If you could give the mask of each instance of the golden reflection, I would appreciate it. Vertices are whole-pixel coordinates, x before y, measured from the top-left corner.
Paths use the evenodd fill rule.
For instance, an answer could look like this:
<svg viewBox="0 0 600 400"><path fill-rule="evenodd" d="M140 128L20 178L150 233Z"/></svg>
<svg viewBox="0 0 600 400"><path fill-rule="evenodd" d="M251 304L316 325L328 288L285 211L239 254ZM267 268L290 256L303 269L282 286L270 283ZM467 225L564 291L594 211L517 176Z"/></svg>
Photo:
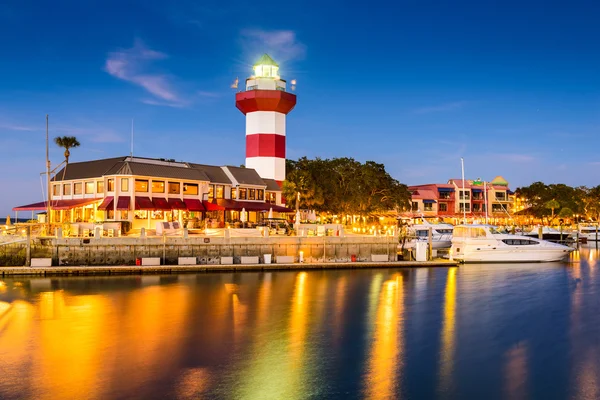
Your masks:
<svg viewBox="0 0 600 400"><path fill-rule="evenodd" d="M305 272L301 272L297 274L293 298L289 330L290 346L290 360L297 366L297 362L301 359L304 343L306 336L306 301L305 296L307 273Z"/></svg>
<svg viewBox="0 0 600 400"><path fill-rule="evenodd" d="M341 330L343 327L343 323L344 307L346 295L347 280L345 276L344 276L337 280L335 291L334 304L333 335L333 340L335 344L339 344L339 340L341 337Z"/></svg>
<svg viewBox="0 0 600 400"><path fill-rule="evenodd" d="M7 286L5 282L4 281L0 281L0 293L5 293L7 290Z"/></svg>
<svg viewBox="0 0 600 400"><path fill-rule="evenodd" d="M181 374L177 383L177 399L196 399L201 398L200 396L210 388L210 383L211 375L207 368L197 368L191 369L185 371Z"/></svg>
<svg viewBox="0 0 600 400"><path fill-rule="evenodd" d="M399 273L394 280L384 281L378 304L374 336L370 353L366 378L366 397L372 399L383 399L394 398L398 396L397 384L401 379L399 378L402 365L403 340L403 277Z"/></svg>
<svg viewBox="0 0 600 400"><path fill-rule="evenodd" d="M233 329L234 341L237 345L240 342L246 321L247 317L247 305L242 304L237 293L233 293L232 298L233 324Z"/></svg>
<svg viewBox="0 0 600 400"><path fill-rule="evenodd" d="M505 398L510 399L524 399L528 398L526 385L528 376L527 359L527 353L528 347L526 343L520 342L508 350L505 356L506 362L504 370L505 380Z"/></svg>
<svg viewBox="0 0 600 400"><path fill-rule="evenodd" d="M451 383L453 368L453 359L455 351L455 338L456 334L455 330L456 308L456 277L457 267L453 267L448 270L444 303L443 325L442 329L441 338L440 365L440 385L439 389L442 394L448 390Z"/></svg>
<svg viewBox="0 0 600 400"><path fill-rule="evenodd" d="M95 391L102 379L102 370L100 361L103 357L102 346L104 333L102 329L105 322L105 313L111 306L104 296L90 295L71 297L66 303L65 292L61 291L40 293L39 301L40 327L39 337L40 349L33 353L37 398L41 399L72 398L84 398L91 399L98 398L100 394Z"/></svg>
<svg viewBox="0 0 600 400"><path fill-rule="evenodd" d="M369 291L368 310L367 314L368 318L367 326L369 330L369 334L372 334L375 326L376 318L377 303L381 289L382 289L383 273L378 273L371 281Z"/></svg>

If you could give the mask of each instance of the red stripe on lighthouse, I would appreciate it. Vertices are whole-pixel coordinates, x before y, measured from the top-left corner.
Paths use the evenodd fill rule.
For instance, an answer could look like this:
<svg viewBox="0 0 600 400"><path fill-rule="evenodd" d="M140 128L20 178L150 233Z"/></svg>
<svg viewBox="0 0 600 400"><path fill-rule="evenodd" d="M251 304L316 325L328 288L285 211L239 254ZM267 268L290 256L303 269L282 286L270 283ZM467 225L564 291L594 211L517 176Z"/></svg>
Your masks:
<svg viewBox="0 0 600 400"><path fill-rule="evenodd" d="M246 157L270 157L285 158L285 136L276 134L254 134L246 136Z"/></svg>

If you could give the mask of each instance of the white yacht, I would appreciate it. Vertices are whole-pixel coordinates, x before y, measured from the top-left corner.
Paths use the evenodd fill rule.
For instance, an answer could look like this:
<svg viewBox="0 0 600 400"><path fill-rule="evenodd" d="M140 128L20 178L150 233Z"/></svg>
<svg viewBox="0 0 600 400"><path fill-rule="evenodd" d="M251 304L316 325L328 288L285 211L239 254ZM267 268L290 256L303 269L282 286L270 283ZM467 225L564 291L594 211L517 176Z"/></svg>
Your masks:
<svg viewBox="0 0 600 400"><path fill-rule="evenodd" d="M581 241L584 237L586 241L598 241L600 238L600 227L597 225L581 225L579 228L579 237Z"/></svg>
<svg viewBox="0 0 600 400"><path fill-rule="evenodd" d="M481 224L479 225L459 225L454 228L451 252L453 259L466 263L517 262L542 262L559 261L567 257L574 248L531 237L519 235L508 234L494 226Z"/></svg>
<svg viewBox="0 0 600 400"><path fill-rule="evenodd" d="M430 223L424 219L422 219L422 223L413 225L408 228L408 234L414 238L404 245L404 247L409 248L414 247L416 241L428 241L429 229L432 231L432 249L446 249L451 247L451 243L454 226L450 224L434 224Z"/></svg>

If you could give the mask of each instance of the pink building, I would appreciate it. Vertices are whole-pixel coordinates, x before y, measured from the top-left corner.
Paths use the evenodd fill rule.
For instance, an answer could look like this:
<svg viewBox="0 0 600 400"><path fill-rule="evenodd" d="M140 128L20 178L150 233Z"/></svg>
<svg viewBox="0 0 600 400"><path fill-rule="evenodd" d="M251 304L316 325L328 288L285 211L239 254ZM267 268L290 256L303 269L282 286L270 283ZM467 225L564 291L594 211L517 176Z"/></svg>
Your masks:
<svg viewBox="0 0 600 400"><path fill-rule="evenodd" d="M514 200L514 193L509 189L507 180L498 175L490 183L479 180L465 180L463 188L463 179L450 179L444 184L428 184L409 186L412 196L412 208L405 216L410 217L417 217L422 216L441 219L448 222L456 223L461 222L465 215L469 223L476 220L483 221L487 212L488 220L492 223L506 223L512 216Z"/></svg>

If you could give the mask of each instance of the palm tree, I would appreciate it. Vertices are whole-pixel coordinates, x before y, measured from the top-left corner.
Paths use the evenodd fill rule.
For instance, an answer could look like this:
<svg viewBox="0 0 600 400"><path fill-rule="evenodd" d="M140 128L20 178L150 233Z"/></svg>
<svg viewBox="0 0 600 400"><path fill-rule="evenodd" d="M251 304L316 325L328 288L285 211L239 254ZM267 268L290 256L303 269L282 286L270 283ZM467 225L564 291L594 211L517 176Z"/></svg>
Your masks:
<svg viewBox="0 0 600 400"><path fill-rule="evenodd" d="M81 145L80 144L76 137L72 136L64 136L60 137L56 137L54 140L56 144L60 147L64 148L65 150L64 154L66 163L68 164L70 155L70 151L69 149L78 147Z"/></svg>
<svg viewBox="0 0 600 400"><path fill-rule="evenodd" d="M560 203L554 199L552 199L544 204L544 207L548 209L551 209L551 221L555 220L554 219L554 215L555 209L559 208L560 207Z"/></svg>

